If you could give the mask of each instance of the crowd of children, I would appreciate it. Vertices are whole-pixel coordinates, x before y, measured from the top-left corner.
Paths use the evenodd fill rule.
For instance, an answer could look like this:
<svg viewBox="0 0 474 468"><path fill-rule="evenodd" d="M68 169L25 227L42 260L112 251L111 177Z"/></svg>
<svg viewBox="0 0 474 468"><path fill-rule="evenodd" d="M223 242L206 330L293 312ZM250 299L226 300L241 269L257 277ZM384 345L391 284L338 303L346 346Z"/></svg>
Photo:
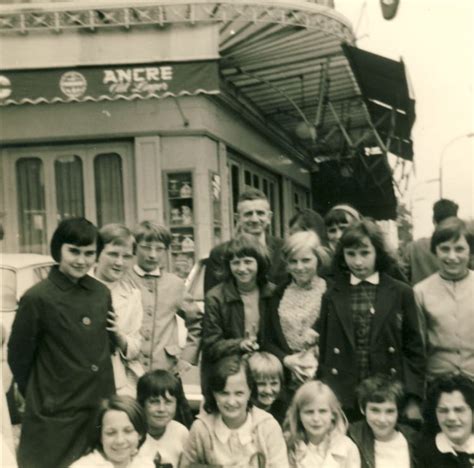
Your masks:
<svg viewBox="0 0 474 468"><path fill-rule="evenodd" d="M386 246L380 228L348 205L337 205L325 218L328 244L319 215L306 211L294 218L289 237L280 243L264 234L272 215L263 195L253 192L242 197L239 234L219 248L217 282L206 294L204 314L189 342L200 343L203 403L197 415L191 415L180 377L184 344L182 330L187 323L185 289L180 279L164 270L163 260L172 239L167 228L143 221L134 233L122 225L107 225L99 230L82 217L62 221L53 235L50 252L57 263L48 277L22 296L9 341L9 362L18 388L26 400L17 458L19 468L93 468L186 467L359 468L474 468L473 412L474 408L473 272L467 268L474 238L460 218L449 218L437 225L430 246L439 262L439 271L411 289ZM284 274L274 269L274 260L286 266ZM283 278L277 286L268 279Z"/></svg>

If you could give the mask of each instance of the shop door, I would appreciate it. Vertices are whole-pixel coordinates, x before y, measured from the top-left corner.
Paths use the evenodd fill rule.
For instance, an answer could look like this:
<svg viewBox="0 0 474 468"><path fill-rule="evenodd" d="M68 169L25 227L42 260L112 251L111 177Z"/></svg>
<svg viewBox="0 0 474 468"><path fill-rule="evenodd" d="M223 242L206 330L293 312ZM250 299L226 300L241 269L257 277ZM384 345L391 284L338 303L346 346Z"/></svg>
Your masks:
<svg viewBox="0 0 474 468"><path fill-rule="evenodd" d="M237 207L239 194L250 187L256 188L264 192L270 202L270 206L273 213L272 222L270 228L271 235L281 236L281 222L280 185L278 177L265 169L234 154L228 158L230 203L231 223L234 229L238 218Z"/></svg>
<svg viewBox="0 0 474 468"><path fill-rule="evenodd" d="M68 217L84 216L98 226L113 222L127 224L134 222L132 155L132 145L127 143L109 143L105 144L76 145L24 148L7 150L9 182L14 185L12 193L16 193L16 200L13 196L8 205L10 216L18 234L18 243L16 250L21 252L48 253L48 243L59 221Z"/></svg>

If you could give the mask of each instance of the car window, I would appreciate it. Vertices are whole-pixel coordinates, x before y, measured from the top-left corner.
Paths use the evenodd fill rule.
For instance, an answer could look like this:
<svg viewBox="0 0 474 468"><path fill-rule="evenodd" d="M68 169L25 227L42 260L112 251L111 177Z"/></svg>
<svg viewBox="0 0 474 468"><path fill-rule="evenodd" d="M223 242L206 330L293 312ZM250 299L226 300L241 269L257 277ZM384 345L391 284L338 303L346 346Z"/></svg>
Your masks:
<svg viewBox="0 0 474 468"><path fill-rule="evenodd" d="M45 266L41 266L34 268L34 279L35 283L47 278L52 266L50 265L43 265Z"/></svg>
<svg viewBox="0 0 474 468"><path fill-rule="evenodd" d="M0 307L2 311L10 311L16 309L16 272L13 270L4 268L0 268L0 290L1 294Z"/></svg>

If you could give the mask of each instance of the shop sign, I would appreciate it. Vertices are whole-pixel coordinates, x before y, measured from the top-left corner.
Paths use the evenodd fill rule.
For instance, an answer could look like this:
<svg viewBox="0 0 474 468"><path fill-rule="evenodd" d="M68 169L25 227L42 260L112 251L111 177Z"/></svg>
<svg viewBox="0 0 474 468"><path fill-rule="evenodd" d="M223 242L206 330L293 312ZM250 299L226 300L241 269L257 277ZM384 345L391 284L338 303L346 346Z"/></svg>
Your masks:
<svg viewBox="0 0 474 468"><path fill-rule="evenodd" d="M202 93L217 94L219 89L218 66L216 61L198 61L190 62L152 63L136 65L118 65L110 66L31 70L0 71L0 105L49 103L79 101L100 101L104 100L162 98L170 96L191 95Z"/></svg>

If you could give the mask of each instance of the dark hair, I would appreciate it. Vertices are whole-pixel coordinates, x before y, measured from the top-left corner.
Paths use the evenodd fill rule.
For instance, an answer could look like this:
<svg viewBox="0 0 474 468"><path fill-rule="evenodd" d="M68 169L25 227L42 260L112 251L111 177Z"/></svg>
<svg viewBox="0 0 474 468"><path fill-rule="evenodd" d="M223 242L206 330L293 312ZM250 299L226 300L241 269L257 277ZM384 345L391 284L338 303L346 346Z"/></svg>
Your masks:
<svg viewBox="0 0 474 468"><path fill-rule="evenodd" d="M357 388L356 391L359 407L364 412L368 403L383 403L389 401L395 403L399 411L401 410L405 399L405 394L401 382L393 379L387 375L378 374L362 381Z"/></svg>
<svg viewBox="0 0 474 468"><path fill-rule="evenodd" d="M466 224L463 220L455 217L450 217L437 224L431 239L430 249L432 253L436 255L436 247L441 243L451 240L457 241L459 239L464 236L469 246L470 252L474 253L474 233Z"/></svg>
<svg viewBox="0 0 474 468"><path fill-rule="evenodd" d="M354 208L350 205L346 204L338 205L331 208L327 214L325 215L324 220L326 227L347 223L351 224L351 218L353 218L353 221L357 221L361 219L360 213Z"/></svg>
<svg viewBox="0 0 474 468"><path fill-rule="evenodd" d="M145 441L148 429L145 416L143 409L132 397L123 395L114 395L109 398L102 400L98 408L96 415L96 422L94 426L94 430L93 437L91 441L91 447L90 451L97 449L103 453L102 438L102 429L103 419L106 413L112 410L121 411L127 414L128 418L139 435L139 440L138 447L140 447Z"/></svg>
<svg viewBox="0 0 474 468"><path fill-rule="evenodd" d="M338 243L333 261L335 269L345 272L350 271L345 261L344 254L344 249L362 246L362 242L363 238L368 237L375 249L376 255L375 270L381 272L385 272L391 269L396 265L396 260L390 255L386 246L382 230L373 221L366 218L356 222L347 227Z"/></svg>
<svg viewBox="0 0 474 468"><path fill-rule="evenodd" d="M433 380L429 385L424 407L424 431L428 434L435 435L441 431L436 415L436 408L443 393L451 393L458 391L462 394L468 406L474 411L474 384L469 378L462 375L444 375Z"/></svg>
<svg viewBox="0 0 474 468"><path fill-rule="evenodd" d="M306 208L299 211L290 219L289 224L290 232L295 232L295 229L291 229L296 227L298 231L308 231L312 230L318 235L322 243L325 243L327 238L326 231L326 226L324 220L320 214L313 210L308 208Z"/></svg>
<svg viewBox="0 0 474 468"><path fill-rule="evenodd" d="M433 221L437 224L449 217L456 217L458 212L458 205L454 201L447 199L440 199L434 203L433 208Z"/></svg>
<svg viewBox="0 0 474 468"><path fill-rule="evenodd" d="M238 203L244 202L245 201L260 200L264 200L268 202L268 199L264 192L258 189L254 188L249 188L241 193L238 198Z"/></svg>
<svg viewBox="0 0 474 468"><path fill-rule="evenodd" d="M252 401L257 401L257 395L256 386L247 360L240 355L234 354L220 359L211 365L208 382L204 389L204 408L207 413L217 413L219 412L214 393L223 391L227 383L228 377L237 374L243 369L247 382L251 392L248 404L248 409L252 408Z"/></svg>
<svg viewBox="0 0 474 468"><path fill-rule="evenodd" d="M168 250L171 243L172 236L169 230L164 226L159 224L152 221L145 220L140 223L134 230L134 236L137 243L142 241L149 242L162 242Z"/></svg>
<svg viewBox="0 0 474 468"><path fill-rule="evenodd" d="M230 281L234 279L230 268L230 261L235 257L239 258L248 257L254 258L257 262L257 285L260 287L264 285L267 281L267 275L270 265L270 261L267 249L263 246L252 236L245 233L241 233L229 241L223 254L223 281Z"/></svg>
<svg viewBox="0 0 474 468"><path fill-rule="evenodd" d="M139 378L137 385L137 400L143 407L147 399L154 397L166 397L167 392L168 393L177 399L177 405L180 405L184 397L179 379L168 371L159 369L145 373Z"/></svg>
<svg viewBox="0 0 474 468"><path fill-rule="evenodd" d="M86 219L82 217L64 219L60 222L53 234L50 245L51 254L54 260L59 263L61 260L61 249L64 244L72 244L78 246L87 246L91 244L96 243L98 251L102 249L102 242L98 234L98 230L96 226Z"/></svg>
<svg viewBox="0 0 474 468"><path fill-rule="evenodd" d="M130 229L123 225L116 223L111 223L103 226L99 231L99 236L102 242L101 249L98 249L97 256L99 257L104 247L108 244L119 246L126 246L131 244L133 252L135 249L135 239Z"/></svg>

